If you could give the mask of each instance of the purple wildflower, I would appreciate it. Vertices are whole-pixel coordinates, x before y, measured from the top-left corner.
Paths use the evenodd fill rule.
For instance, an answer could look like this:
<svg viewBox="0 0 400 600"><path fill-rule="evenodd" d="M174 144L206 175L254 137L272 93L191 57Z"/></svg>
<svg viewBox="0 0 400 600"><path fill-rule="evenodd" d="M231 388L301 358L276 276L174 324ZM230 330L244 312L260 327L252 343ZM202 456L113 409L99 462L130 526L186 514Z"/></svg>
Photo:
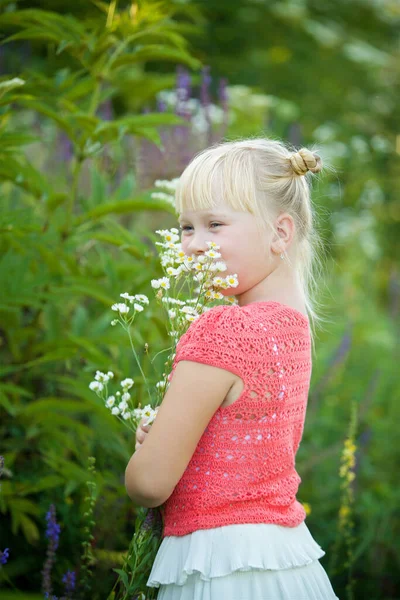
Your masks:
<svg viewBox="0 0 400 600"><path fill-rule="evenodd" d="M145 519L141 527L142 531L152 531L157 534L160 530L160 527L162 527L162 521L161 514L159 509L154 509L150 508L147 512Z"/></svg>
<svg viewBox="0 0 400 600"><path fill-rule="evenodd" d="M187 110L186 103L190 99L191 93L191 80L190 75L188 71L182 67L177 67L177 73L176 96L177 96L176 111L178 115L190 120L190 111Z"/></svg>
<svg viewBox="0 0 400 600"><path fill-rule="evenodd" d="M159 113L163 113L166 112L167 108L166 102L159 99L157 101L157 110Z"/></svg>
<svg viewBox="0 0 400 600"><path fill-rule="evenodd" d="M103 120L110 121L112 120L114 115L113 112L113 108L112 104L111 99L107 99L99 108L99 115Z"/></svg>
<svg viewBox="0 0 400 600"><path fill-rule="evenodd" d="M72 595L75 589L76 583L76 575L74 571L67 571L64 575L62 579L62 581L64 585L65 594L65 598L68 599L72 598Z"/></svg>
<svg viewBox="0 0 400 600"><path fill-rule="evenodd" d="M46 536L53 545L55 550L57 550L59 541L60 527L56 520L55 507L53 503L49 509L48 513L46 515L47 527L46 532Z"/></svg>
<svg viewBox="0 0 400 600"><path fill-rule="evenodd" d="M64 131L60 131L58 135L58 143L57 148L59 160L64 163L70 161L73 156L73 146L71 141Z"/></svg>
<svg viewBox="0 0 400 600"><path fill-rule="evenodd" d="M205 66L202 70L202 80L200 94L200 98L202 107L203 107L205 118L207 125L208 138L207 142L209 146L212 142L212 134L211 121L209 112L210 100L210 95L209 90L212 79L210 73L210 66Z"/></svg>
<svg viewBox="0 0 400 600"><path fill-rule="evenodd" d="M212 79L210 73L210 66L205 66L202 70L202 77L200 97L202 106L207 108L210 103L209 89Z"/></svg>
<svg viewBox="0 0 400 600"><path fill-rule="evenodd" d="M46 515L47 527L46 532L46 536L49 540L46 559L42 573L42 588L44 593L50 596L52 592L51 571L55 561L56 552L59 543L60 527L56 520L55 505L51 504L48 512Z"/></svg>
<svg viewBox="0 0 400 600"><path fill-rule="evenodd" d="M0 565L4 565L7 563L9 556L9 548L5 548L5 550L4 551L0 551Z"/></svg>
<svg viewBox="0 0 400 600"><path fill-rule="evenodd" d="M226 78L221 78L219 82L218 93L219 101L222 107L223 111L223 122L222 127L220 133L220 138L223 138L225 135L228 127L229 121L229 114L228 95L227 91L228 81Z"/></svg>

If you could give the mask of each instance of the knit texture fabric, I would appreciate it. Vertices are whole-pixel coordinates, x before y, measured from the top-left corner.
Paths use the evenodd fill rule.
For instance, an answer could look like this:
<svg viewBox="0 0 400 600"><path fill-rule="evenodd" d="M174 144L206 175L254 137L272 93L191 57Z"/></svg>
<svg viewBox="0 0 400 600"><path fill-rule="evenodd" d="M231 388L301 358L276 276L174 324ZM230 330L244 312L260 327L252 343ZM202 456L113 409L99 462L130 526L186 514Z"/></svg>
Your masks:
<svg viewBox="0 0 400 600"><path fill-rule="evenodd" d="M270 301L252 303L243 307L232 305L214 307L195 320L178 342L170 380L178 362L184 360L202 363L228 370L242 378L244 388L239 398L232 404L217 409L205 430L183 475L163 507L164 527L163 536L182 536L197 530L242 523L270 523L293 527L304 521L306 512L295 497L301 480L295 469L295 456L302 438L311 373L311 343L308 318L295 309L277 302Z"/></svg>

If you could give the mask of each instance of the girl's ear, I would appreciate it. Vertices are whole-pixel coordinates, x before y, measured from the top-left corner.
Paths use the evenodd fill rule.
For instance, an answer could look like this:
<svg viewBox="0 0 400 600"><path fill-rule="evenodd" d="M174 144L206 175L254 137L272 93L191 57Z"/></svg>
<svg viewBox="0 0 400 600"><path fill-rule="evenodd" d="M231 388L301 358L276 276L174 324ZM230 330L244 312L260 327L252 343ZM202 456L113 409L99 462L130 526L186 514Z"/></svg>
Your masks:
<svg viewBox="0 0 400 600"><path fill-rule="evenodd" d="M295 226L294 221L292 216L287 213L283 213L276 219L275 226L276 233L274 235L271 242L271 248L273 252L279 254L287 250L291 243L294 237L295 231Z"/></svg>

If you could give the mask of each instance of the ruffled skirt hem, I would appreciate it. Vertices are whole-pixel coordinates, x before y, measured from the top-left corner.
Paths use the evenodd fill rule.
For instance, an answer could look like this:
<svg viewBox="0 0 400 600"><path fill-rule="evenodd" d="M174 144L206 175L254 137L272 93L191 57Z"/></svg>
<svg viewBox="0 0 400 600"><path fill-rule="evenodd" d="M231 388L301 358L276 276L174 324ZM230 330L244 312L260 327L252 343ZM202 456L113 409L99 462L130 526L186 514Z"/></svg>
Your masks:
<svg viewBox="0 0 400 600"><path fill-rule="evenodd" d="M276 600L337 600L327 576L319 560L325 553L312 537L304 522L293 528L270 524L251 524L231 525L205 530L199 530L184 536L166 536L162 542L147 583L147 587L160 587L158 600L210 600L225 598L243 600L249 599L266 600L270 598Z"/></svg>

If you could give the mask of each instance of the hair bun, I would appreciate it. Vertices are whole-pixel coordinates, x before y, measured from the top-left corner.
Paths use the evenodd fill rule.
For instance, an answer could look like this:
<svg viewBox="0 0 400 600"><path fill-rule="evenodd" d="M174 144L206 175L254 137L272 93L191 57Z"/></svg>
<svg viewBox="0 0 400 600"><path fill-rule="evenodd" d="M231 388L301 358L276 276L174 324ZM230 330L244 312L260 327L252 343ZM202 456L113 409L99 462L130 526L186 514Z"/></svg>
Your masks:
<svg viewBox="0 0 400 600"><path fill-rule="evenodd" d="M322 161L320 157L312 152L306 148L301 148L300 150L292 154L289 159L294 173L297 175L302 176L306 174L309 171L316 173L320 172L322 168Z"/></svg>

